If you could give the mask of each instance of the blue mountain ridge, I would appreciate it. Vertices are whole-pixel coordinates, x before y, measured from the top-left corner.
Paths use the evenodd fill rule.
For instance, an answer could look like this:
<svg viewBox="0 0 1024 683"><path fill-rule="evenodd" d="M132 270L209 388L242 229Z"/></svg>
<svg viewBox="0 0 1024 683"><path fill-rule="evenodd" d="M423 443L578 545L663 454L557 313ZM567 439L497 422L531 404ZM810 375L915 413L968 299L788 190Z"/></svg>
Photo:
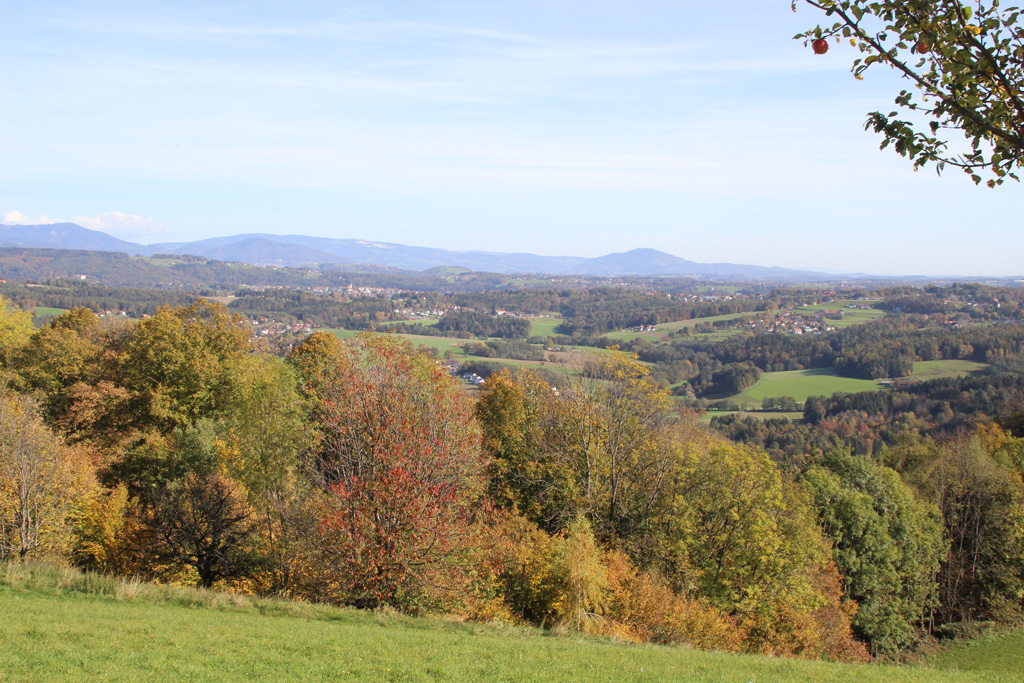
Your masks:
<svg viewBox="0 0 1024 683"><path fill-rule="evenodd" d="M208 259L274 266L297 266L335 264L368 264L415 271L423 271L442 266L457 266L481 272L510 273L540 273L560 275L627 276L696 276L738 279L797 280L817 280L832 277L824 273L761 266L724 263L704 264L691 261L654 249L644 248L592 258L478 251L458 251L365 240L253 233L211 238L192 242L179 242L142 245L118 239L103 232L68 223L43 225L0 225L0 246L116 251L135 255L172 254L201 256Z"/></svg>

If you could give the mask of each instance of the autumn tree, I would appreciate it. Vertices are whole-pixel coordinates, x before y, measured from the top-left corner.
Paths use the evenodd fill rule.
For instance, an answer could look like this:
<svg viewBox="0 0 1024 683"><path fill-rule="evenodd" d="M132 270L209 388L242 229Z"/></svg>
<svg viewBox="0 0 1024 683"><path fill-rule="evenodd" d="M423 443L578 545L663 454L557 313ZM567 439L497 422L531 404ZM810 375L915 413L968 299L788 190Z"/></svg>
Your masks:
<svg viewBox="0 0 1024 683"><path fill-rule="evenodd" d="M673 418L671 399L649 377L649 371L630 354L613 351L597 357L590 368L589 378L571 384L562 391L557 405L554 427L548 435L556 457L572 472L581 502L581 512L592 518L596 535L603 540L628 539L639 546L653 523L653 513L675 463L666 439L667 427Z"/></svg>
<svg viewBox="0 0 1024 683"><path fill-rule="evenodd" d="M17 559L24 561L52 556L62 557L70 548L72 541L71 531L76 505L92 484L90 472L86 464L76 460L43 422L34 404L28 399L15 394L5 387L0 387L0 559Z"/></svg>
<svg viewBox="0 0 1024 683"><path fill-rule="evenodd" d="M991 188L1008 178L1018 179L1015 171L1024 161L1024 28L1019 23L1019 7L1000 7L998 0L967 2L960 0L802 0L835 22L794 36L807 41L848 40L859 52L851 70L859 80L872 65L881 64L892 68L908 80L911 87L900 92L894 103L912 114L909 119L900 119L898 111L870 113L865 127L883 135L882 148L892 145L899 154L912 160L915 169L933 163L940 173L947 165L963 169L978 184L985 172L992 176L986 182ZM966 140L952 145L948 133L957 129ZM827 49L827 43L815 43L816 51ZM792 0L794 12L800 0Z"/></svg>
<svg viewBox="0 0 1024 683"><path fill-rule="evenodd" d="M319 439L312 468L319 483L319 538L310 539L311 551L322 571L310 591L334 601L365 607L388 605L411 610L430 609L455 598L465 585L476 534L472 528L482 510L483 474L479 437L470 402L442 366L398 338L367 335L330 352L339 353L316 393Z"/></svg>
<svg viewBox="0 0 1024 683"><path fill-rule="evenodd" d="M705 597L714 607L736 616L747 635L747 649L767 653L812 655L827 650L857 650L851 643L850 620L853 604L845 601L831 586L838 586L839 576L817 523L809 496L800 484L782 474L763 450L728 442L721 438L693 428L680 435L676 444L678 463L669 492L669 509L664 513L665 532L661 572L675 589L684 595ZM837 641L850 646L835 647Z"/></svg>
<svg viewBox="0 0 1024 683"><path fill-rule="evenodd" d="M257 557L251 546L255 530L251 513L243 493L235 482L216 474L198 475L192 474L179 482L175 482L153 493L150 500L147 523L152 533L144 537L147 543L144 550L158 562L166 562L175 567L194 569L197 584L209 588L219 581L244 577L252 571L257 562Z"/></svg>
<svg viewBox="0 0 1024 683"><path fill-rule="evenodd" d="M490 381L476 411L483 427L485 442L492 460L494 494L498 503L511 504L549 531L557 531L579 516L587 516L602 543L626 543L634 553L642 553L654 524L654 511L673 466L673 457L666 445L666 428L674 419L672 404L666 392L658 388L650 378L647 368L629 354L607 351L588 364L587 377L566 379L557 390L532 373L498 375Z"/></svg>
<svg viewBox="0 0 1024 683"><path fill-rule="evenodd" d="M553 457L547 445L549 440L547 432L553 428L554 405L558 399L555 389L534 372L525 369L514 373L505 370L489 377L476 408L476 416L482 428L484 446L488 456L488 491L493 501L502 508L516 511L552 534L562 528L576 507L578 494L572 480L572 470L559 458Z"/></svg>
<svg viewBox="0 0 1024 683"><path fill-rule="evenodd" d="M78 397L83 386L94 384L100 379L101 371L99 358L104 346L99 318L89 309L80 307L63 313L35 332L28 341L18 359L19 372L28 386L40 392L43 409L50 423L68 425L67 414Z"/></svg>
<svg viewBox="0 0 1024 683"><path fill-rule="evenodd" d="M119 383L133 391L132 410L135 426L139 429L153 428L165 433L221 410L230 399L232 373L249 348L249 333L240 317L229 314L225 306L201 299L189 306L176 308L162 306L155 315L140 322L132 335L127 339L119 369Z"/></svg>
<svg viewBox="0 0 1024 683"><path fill-rule="evenodd" d="M32 332L32 317L30 312L22 310L7 301L4 297L0 296L0 364L8 365L22 346L27 342Z"/></svg>
<svg viewBox="0 0 1024 683"><path fill-rule="evenodd" d="M1024 487L1019 474L999 465L977 437L956 439L944 444L925 484L942 512L950 548L938 577L941 594L941 613L945 621L972 621L978 619L1004 619L1018 617L1024 609L1024 507Z"/></svg>

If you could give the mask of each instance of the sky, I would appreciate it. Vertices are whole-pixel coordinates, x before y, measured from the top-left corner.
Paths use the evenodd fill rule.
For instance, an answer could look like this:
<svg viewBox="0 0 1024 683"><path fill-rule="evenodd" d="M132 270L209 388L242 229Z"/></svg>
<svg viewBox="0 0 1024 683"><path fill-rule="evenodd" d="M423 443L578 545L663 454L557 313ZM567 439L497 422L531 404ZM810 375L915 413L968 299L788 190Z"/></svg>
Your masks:
<svg viewBox="0 0 1024 683"><path fill-rule="evenodd" d="M450 249L594 256L646 247L700 262L728 262L871 274L1007 276L1024 274L1024 187L1012 181L996 190L976 186L960 171L918 171L863 128L868 111L889 111L905 80L875 67L859 82L849 72L855 49L836 45L822 57L791 37L822 20L809 6L792 13L789 0L680 1L551 0L423 1L69 2L0 0L0 218L7 224L69 221L143 244L256 232L362 239Z"/></svg>

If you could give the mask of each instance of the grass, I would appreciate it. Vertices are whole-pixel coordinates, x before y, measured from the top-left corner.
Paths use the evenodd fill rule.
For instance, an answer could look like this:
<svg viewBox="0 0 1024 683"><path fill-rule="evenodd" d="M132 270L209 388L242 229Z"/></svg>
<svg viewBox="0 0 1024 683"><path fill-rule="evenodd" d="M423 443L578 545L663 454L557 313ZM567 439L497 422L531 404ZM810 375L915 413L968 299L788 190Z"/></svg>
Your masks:
<svg viewBox="0 0 1024 683"><path fill-rule="evenodd" d="M838 300L800 307L794 310L800 312L823 310L841 310L845 313L841 320L829 320L828 324L840 329L857 325L885 316L885 311L876 309L862 309L861 306L869 306L882 300ZM859 307L854 309L847 308L852 305Z"/></svg>
<svg viewBox="0 0 1024 683"><path fill-rule="evenodd" d="M972 640L963 641L944 649L926 661L930 666L945 671L972 672L995 672L1004 676L1006 680L1024 680L1024 631L1007 632L988 634Z"/></svg>
<svg viewBox="0 0 1024 683"><path fill-rule="evenodd" d="M713 323L717 321L726 321L744 318L755 318L758 314L755 312L745 312L700 318L696 318L682 321L660 324L656 328L665 331L681 329L685 327L693 327L701 323Z"/></svg>
<svg viewBox="0 0 1024 683"><path fill-rule="evenodd" d="M713 417L720 416L722 417L734 414L738 414L742 416L760 419L775 419L784 418L795 422L803 419L803 412L798 411L794 412L754 411L707 411L700 418L705 422L710 422Z"/></svg>
<svg viewBox="0 0 1024 683"><path fill-rule="evenodd" d="M842 319L836 320L829 320L828 323L839 329L845 328L865 323L885 316L885 311L874 309L859 309L855 310L846 310Z"/></svg>
<svg viewBox="0 0 1024 683"><path fill-rule="evenodd" d="M531 326L530 335L543 338L552 337L557 335L555 328L563 322L563 318L559 317L530 317Z"/></svg>
<svg viewBox="0 0 1024 683"><path fill-rule="evenodd" d="M914 363L912 374L907 379L922 381L946 377L962 376L978 372L988 367L986 363L964 360L941 360L937 361L919 361Z"/></svg>
<svg viewBox="0 0 1024 683"><path fill-rule="evenodd" d="M430 318L418 318L401 321L390 321L381 323L381 326L386 326L398 324L420 324L429 327L436 327L440 320L437 316Z"/></svg>
<svg viewBox="0 0 1024 683"><path fill-rule="evenodd" d="M836 376L832 368L815 369L779 372L763 373L760 379L754 386L730 398L739 405L759 406L764 398L789 396L800 402L813 395L829 395L839 392L850 392L873 391L881 388L875 380L854 379Z"/></svg>
<svg viewBox="0 0 1024 683"><path fill-rule="evenodd" d="M784 683L819 681L874 683L991 683L1008 680L1006 668L956 671L874 665L847 665L776 658L703 652L677 647L634 645L576 635L553 635L533 629L366 612L148 584L48 568L11 565L0 569L0 678L7 683L26 681L223 681L246 680L301 681L345 680L362 681L635 681L769 682Z"/></svg>
<svg viewBox="0 0 1024 683"><path fill-rule="evenodd" d="M869 306L882 301L882 299L874 299L866 300L838 300L803 306L800 310L833 310L848 309L849 306Z"/></svg>
<svg viewBox="0 0 1024 683"><path fill-rule="evenodd" d="M35 309L35 317L39 318L47 316L51 316L56 317L67 311L68 309L41 306L37 306Z"/></svg>
<svg viewBox="0 0 1024 683"><path fill-rule="evenodd" d="M836 376L832 368L763 373L757 384L743 392L729 398L742 406L759 406L763 398L792 396L797 402L804 402L808 396L817 395L827 396L839 392L851 393L884 389L876 380L864 380ZM919 361L914 363L913 373L904 380L922 381L944 377L961 376L984 369L987 364L962 360L942 360L938 361Z"/></svg>
<svg viewBox="0 0 1024 683"><path fill-rule="evenodd" d="M645 339L649 341L657 342L663 340L665 336L665 332L653 331L647 331L643 332L627 330L621 330L619 331L605 333L599 336L612 340L619 341L632 341L636 339Z"/></svg>

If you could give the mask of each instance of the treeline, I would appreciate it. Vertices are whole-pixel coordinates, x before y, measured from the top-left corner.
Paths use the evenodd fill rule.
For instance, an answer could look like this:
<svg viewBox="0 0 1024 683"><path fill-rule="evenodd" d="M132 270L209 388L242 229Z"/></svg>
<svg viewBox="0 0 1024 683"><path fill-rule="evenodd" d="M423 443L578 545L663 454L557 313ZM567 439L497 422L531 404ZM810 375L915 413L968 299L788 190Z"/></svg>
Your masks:
<svg viewBox="0 0 1024 683"><path fill-rule="evenodd" d="M184 291L115 287L110 287L78 281L68 280L50 284L26 285L12 282L0 284L0 296L26 310L38 307L48 307L68 310L78 307L87 307L98 313L123 311L132 317L140 317L145 314L152 315L162 305L180 306L190 303L199 296L208 296L212 294L206 290Z"/></svg>
<svg viewBox="0 0 1024 683"><path fill-rule="evenodd" d="M953 319L978 320L1020 320L1024 314L1024 291L1019 287L995 287L974 283L956 283L949 286L930 285L923 288L905 287L884 288L878 292L885 300L884 307L890 310L913 314L943 315Z"/></svg>
<svg viewBox="0 0 1024 683"><path fill-rule="evenodd" d="M517 360L543 360L547 357L545 350L522 341L496 341L490 340L483 342L477 342L466 346L466 352L475 356L487 358L501 358Z"/></svg>
<svg viewBox="0 0 1024 683"><path fill-rule="evenodd" d="M359 297L351 298L329 294L321 294L298 290L272 289L259 291L241 288L237 293L237 297L229 305L229 309L249 319L258 319L315 324L324 327L357 330L373 329L377 325L383 322L403 319L395 311L394 303L386 297Z"/></svg>
<svg viewBox="0 0 1024 683"><path fill-rule="evenodd" d="M857 454L875 456L881 448L897 443L909 433L944 438L992 419L1015 414L1024 406L1024 374L1000 374L937 379L910 384L883 391L852 393L837 393L831 396L811 396L804 403L804 421L764 420L738 415L718 416L711 419L712 427L732 440L765 448L781 461L802 461L809 457L817 457L840 445Z"/></svg>
<svg viewBox="0 0 1024 683"><path fill-rule="evenodd" d="M472 311L460 310L446 312L437 323L436 328L443 333L458 333L479 337L495 337L511 339L525 339L529 336L531 324L529 320L511 316L498 316Z"/></svg>

